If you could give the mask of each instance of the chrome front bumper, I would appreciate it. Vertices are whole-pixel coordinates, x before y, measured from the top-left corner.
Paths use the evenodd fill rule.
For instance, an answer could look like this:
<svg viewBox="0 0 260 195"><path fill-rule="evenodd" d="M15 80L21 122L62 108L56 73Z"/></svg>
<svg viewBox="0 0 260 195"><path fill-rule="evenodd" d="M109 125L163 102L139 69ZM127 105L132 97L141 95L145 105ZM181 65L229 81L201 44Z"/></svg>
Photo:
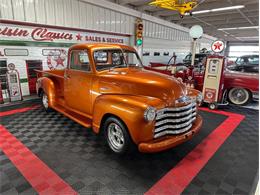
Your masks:
<svg viewBox="0 0 260 195"><path fill-rule="evenodd" d="M253 92L252 96L254 100L259 100L259 92Z"/></svg>

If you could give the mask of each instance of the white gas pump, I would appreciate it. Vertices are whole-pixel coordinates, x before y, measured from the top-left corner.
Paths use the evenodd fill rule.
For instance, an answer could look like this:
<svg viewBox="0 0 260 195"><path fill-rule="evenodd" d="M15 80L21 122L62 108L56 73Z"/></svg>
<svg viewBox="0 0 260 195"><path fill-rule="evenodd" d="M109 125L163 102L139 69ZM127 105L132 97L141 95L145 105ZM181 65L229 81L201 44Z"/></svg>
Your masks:
<svg viewBox="0 0 260 195"><path fill-rule="evenodd" d="M8 88L10 100L11 102L15 101L19 101L22 100L22 96L20 82L19 74L17 70L16 71L15 66L13 63L9 63L11 64L8 64L7 79Z"/></svg>
<svg viewBox="0 0 260 195"><path fill-rule="evenodd" d="M223 101L225 100L223 92L224 86L224 78L223 78L225 62L225 58L223 56L219 56L215 55L217 56L209 56L207 59L205 73L204 77L203 94L204 102L208 103L209 108L211 109L215 109L220 105L227 105L227 103Z"/></svg>

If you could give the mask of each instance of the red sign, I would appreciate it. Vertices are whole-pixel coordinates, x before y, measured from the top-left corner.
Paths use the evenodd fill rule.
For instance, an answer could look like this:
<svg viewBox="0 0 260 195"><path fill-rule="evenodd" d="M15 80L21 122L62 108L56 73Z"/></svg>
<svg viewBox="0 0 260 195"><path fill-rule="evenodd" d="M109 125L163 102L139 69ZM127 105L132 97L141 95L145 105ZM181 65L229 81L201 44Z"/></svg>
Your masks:
<svg viewBox="0 0 260 195"><path fill-rule="evenodd" d="M9 38L14 38L17 40L21 39L22 40L31 41L29 40L36 41L53 41L60 42L58 41L75 42L95 42L116 43L124 43L124 38L120 36L119 37L106 35L106 34L95 33L83 32L76 32L78 31L73 32L65 30L61 31L62 30L53 29L42 27L29 27L5 26L1 26L0 24L0 35L2 38L6 38L8 40L12 40Z"/></svg>
<svg viewBox="0 0 260 195"><path fill-rule="evenodd" d="M212 103L215 102L216 93L216 89L213 89L205 88L204 97L204 101L208 103Z"/></svg>

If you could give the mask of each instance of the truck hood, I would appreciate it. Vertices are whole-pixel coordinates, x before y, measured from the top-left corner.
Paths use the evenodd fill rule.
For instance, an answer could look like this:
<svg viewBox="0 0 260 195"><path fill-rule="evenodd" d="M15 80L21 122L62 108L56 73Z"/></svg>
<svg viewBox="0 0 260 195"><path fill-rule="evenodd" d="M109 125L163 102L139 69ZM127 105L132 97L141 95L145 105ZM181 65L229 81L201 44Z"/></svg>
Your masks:
<svg viewBox="0 0 260 195"><path fill-rule="evenodd" d="M120 68L108 71L107 71L100 74L99 89L101 94L110 94L133 95L138 95L152 97L160 99L164 102L169 106L174 104L176 99L180 98L184 95L186 90L185 86L176 79L172 77L162 74L151 71L146 70L139 68Z"/></svg>

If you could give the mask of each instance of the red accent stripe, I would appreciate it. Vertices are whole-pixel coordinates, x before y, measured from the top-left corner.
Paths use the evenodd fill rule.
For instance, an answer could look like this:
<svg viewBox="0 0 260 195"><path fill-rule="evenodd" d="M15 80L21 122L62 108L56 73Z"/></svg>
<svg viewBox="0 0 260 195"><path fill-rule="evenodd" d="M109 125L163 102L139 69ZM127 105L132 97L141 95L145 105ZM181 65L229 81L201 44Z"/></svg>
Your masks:
<svg viewBox="0 0 260 195"><path fill-rule="evenodd" d="M29 107L18 109L13 110L2 112L0 112L0 117L11 115L18 113L26 112L27 111L36 109L40 107L40 105L37 105Z"/></svg>
<svg viewBox="0 0 260 195"><path fill-rule="evenodd" d="M211 112L228 116L228 118L219 126L206 138L194 149L171 170L151 188L144 195L176 195L181 194L184 190L190 183L192 180L200 171L212 157L215 153L221 146L236 128L245 117L245 116L233 113L226 112L222 111L213 111L203 108L200 110Z"/></svg>
<svg viewBox="0 0 260 195"><path fill-rule="evenodd" d="M34 154L24 145L9 132L4 126L0 125L0 147L7 157L11 160L14 165L31 185L39 194L62 194L71 195L78 194L74 190L53 171L45 164ZM40 107L39 105L35 105L35 106L18 109L12 110L10 111L0 112L1 117L36 109Z"/></svg>
<svg viewBox="0 0 260 195"><path fill-rule="evenodd" d="M12 162L15 166L36 191L40 194L64 194L68 195L77 194L73 189L54 172L45 164L34 154L24 145L17 139L4 127L0 124L0 147L5 154Z"/></svg>

